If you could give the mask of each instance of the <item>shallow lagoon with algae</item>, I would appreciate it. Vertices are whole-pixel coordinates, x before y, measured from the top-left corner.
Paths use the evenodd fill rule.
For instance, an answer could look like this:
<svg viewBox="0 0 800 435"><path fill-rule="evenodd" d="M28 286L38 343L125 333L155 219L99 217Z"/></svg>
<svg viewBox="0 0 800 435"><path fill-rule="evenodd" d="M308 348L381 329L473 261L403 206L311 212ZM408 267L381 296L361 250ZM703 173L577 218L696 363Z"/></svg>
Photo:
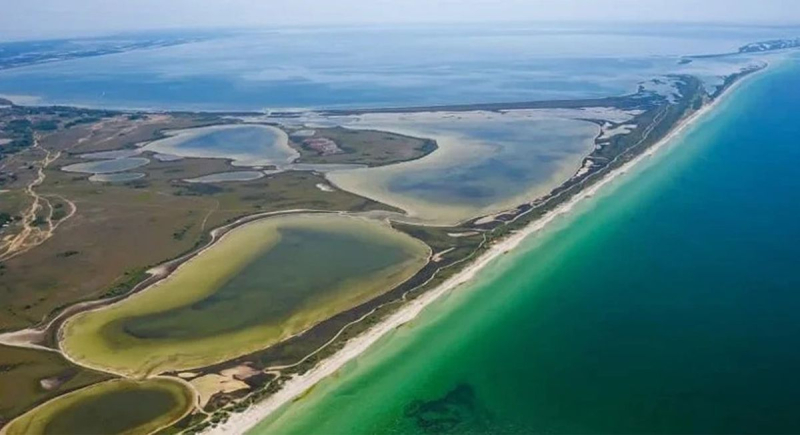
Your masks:
<svg viewBox="0 0 800 435"><path fill-rule="evenodd" d="M109 307L80 314L69 320L62 329L62 349L72 358L86 365L118 373L136 375L202 367L256 351L304 330L329 317L364 302L406 280L426 263L430 250L425 244L376 221L331 214L311 214L274 217L247 224L230 232L214 245L180 267L169 277L154 286Z"/></svg>
<svg viewBox="0 0 800 435"><path fill-rule="evenodd" d="M142 381L126 380L113 380L97 384L66 394L48 402L28 412L12 422L5 430L6 435L53 434L147 434L177 421L193 408L195 398L191 390L182 382L164 378L155 378Z"/></svg>

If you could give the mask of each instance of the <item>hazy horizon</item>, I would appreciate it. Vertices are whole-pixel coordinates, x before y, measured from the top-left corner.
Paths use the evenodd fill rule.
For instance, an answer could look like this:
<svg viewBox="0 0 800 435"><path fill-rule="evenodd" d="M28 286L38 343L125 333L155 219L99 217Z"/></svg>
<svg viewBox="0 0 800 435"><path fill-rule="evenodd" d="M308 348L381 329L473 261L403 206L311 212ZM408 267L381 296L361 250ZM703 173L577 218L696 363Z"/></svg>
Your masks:
<svg viewBox="0 0 800 435"><path fill-rule="evenodd" d="M404 0L399 11L396 0L344 0L334 3L317 0L296 0L290 3L267 3L254 0L174 0L167 2L152 0L138 0L122 4L97 0L77 0L67 4L59 0L39 0L34 4L4 0L3 13L0 17L0 37L3 41L93 36L144 31L239 29L243 30L315 26L411 25L419 24L520 23L673 23L729 25L788 26L800 24L800 11L786 10L784 0L764 0L757 3L741 0L707 0L701 6L690 0L609 0L602 3L590 0Z"/></svg>

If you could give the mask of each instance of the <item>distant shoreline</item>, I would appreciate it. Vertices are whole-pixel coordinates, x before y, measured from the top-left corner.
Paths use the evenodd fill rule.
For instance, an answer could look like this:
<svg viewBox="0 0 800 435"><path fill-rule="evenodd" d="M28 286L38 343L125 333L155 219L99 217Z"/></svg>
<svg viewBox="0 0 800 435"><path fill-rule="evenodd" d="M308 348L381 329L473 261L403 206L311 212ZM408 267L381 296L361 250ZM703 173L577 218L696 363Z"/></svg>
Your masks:
<svg viewBox="0 0 800 435"><path fill-rule="evenodd" d="M26 107L54 107L80 109L90 111L120 113L160 113L183 114L205 114L221 116L290 116L306 112L315 112L323 115L340 116L379 113L457 112L476 111L493 111L535 109L550 109L588 107L603 107L624 105L626 98L636 92L630 92L620 95L605 97L569 99L552 99L486 103L470 102L417 106L389 105L377 103L373 106L338 106L283 107L258 109L208 109L187 107L183 108L109 106L108 107L77 103L48 103L44 97L37 95L13 95L0 93L0 106L11 105ZM685 64L697 59L719 58L752 54L765 54L792 50L800 47L800 38L796 39L779 39L748 44L732 52L681 56L678 60L678 64ZM155 44L152 47L167 47L202 41L205 38L189 38L171 43ZM0 66L0 71L35 65L53 63L66 59L49 59L45 61L7 67ZM134 47L121 52L136 51L143 47ZM97 56L93 54L89 56L80 55L75 58Z"/></svg>
<svg viewBox="0 0 800 435"><path fill-rule="evenodd" d="M215 109L175 109L148 107L106 107L75 103L49 103L40 96L32 95L13 95L0 93L0 106L5 105L33 108L59 108L108 113L129 114L181 114L227 116L251 116L284 117L288 118L306 113L316 113L326 116L341 116L380 113L399 113L448 112L495 111L537 109L556 109L598 107L616 107L625 108L627 99L636 93L629 93L617 96L596 98L517 101L486 103L459 103L423 106L413 106L339 107L280 108L257 110Z"/></svg>

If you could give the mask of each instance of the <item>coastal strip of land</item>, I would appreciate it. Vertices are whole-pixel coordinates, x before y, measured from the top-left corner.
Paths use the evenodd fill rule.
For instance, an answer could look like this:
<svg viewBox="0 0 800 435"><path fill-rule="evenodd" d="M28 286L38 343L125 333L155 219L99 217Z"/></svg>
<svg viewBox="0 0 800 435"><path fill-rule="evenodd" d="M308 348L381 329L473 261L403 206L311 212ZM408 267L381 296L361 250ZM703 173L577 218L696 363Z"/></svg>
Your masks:
<svg viewBox="0 0 800 435"><path fill-rule="evenodd" d="M520 244L524 238L542 228L664 144L719 102L720 95L761 66L725 77L725 84L712 93L703 86L703 80L689 74L668 76L675 92L668 97L640 86L638 93L621 97L563 102L517 103L466 105L461 110L497 111L496 117L517 109L592 107L629 111L634 118L614 119L594 115L596 111L587 110L579 119L601 127L594 140L594 150L564 175L564 182L545 195L526 195L506 205L499 212L460 221L454 226L421 225L397 219L399 209L337 185L323 172L295 177L291 171L261 181L232 187L185 182L195 176L232 170L230 159L186 159L185 163L162 162L157 154L145 169L148 179L119 185L87 184L94 196L105 188L118 194L154 191L160 196L187 203L188 214L179 221L172 212L167 219L176 228L162 235L182 248L121 273L122 282L96 298L79 298L57 307L30 329L0 334L0 344L50 351L48 356L61 358L90 373L91 366L107 374L132 377L68 355L61 342L64 323L80 312L95 311L138 294L138 299L152 293L142 291L173 275L184 264L219 243L230 230L255 220L281 214L329 212L380 220L428 244L431 255L422 269L404 282L351 309L336 314L278 343L263 342L263 349L219 363L209 361L179 368L164 369L160 376L184 379L201 399L192 412L171 426L170 431L198 432L208 430L243 431L339 369L392 330L414 319L426 306L463 284L469 283L482 268ZM14 122L4 135L19 146L35 143L33 132L44 131L46 150L62 151L63 163L85 163L82 159L102 153L129 153L139 144L158 139L167 131L223 125L232 121L217 115L190 114L155 125L162 115L88 112L63 108L24 108L13 106L5 109ZM261 116L252 121L281 126L310 172L322 164L348 163L380 166L422 158L437 148L435 140L374 130L364 131L340 127L309 129L307 125L292 126ZM53 199L64 193L63 187L87 181L84 175L65 174L62 168L51 168L41 194ZM66 247L56 251L57 264L65 266L89 253ZM92 204L118 205L101 197L76 203L82 208L70 225L78 223ZM375 109L395 113L459 110L459 106L436 106L432 108ZM22 177L18 184L36 179L21 162L12 162ZM135 129L137 123L154 125L131 140L121 138ZM74 149L86 133L98 139L78 151ZM64 210L50 222L65 220L68 200L53 205ZM63 132L66 138L53 141L46 131ZM51 121L60 111L67 115L67 121ZM103 129L106 124L124 126L123 130ZM72 127L86 123L87 133ZM15 131L29 132L30 138L17 136ZM263 194L268 182L275 194ZM163 209L179 210L174 202ZM373 145L376 141L382 145L376 154ZM163 370L147 371L148 378ZM236 426L240 418L250 422ZM33 306L19 303L26 311ZM402 142L402 152L393 151ZM107 142L119 139L116 147ZM246 189L258 189L258 196Z"/></svg>
<svg viewBox="0 0 800 435"><path fill-rule="evenodd" d="M232 415L227 421L204 431L209 434L244 433L285 405L296 399L317 383L336 372L349 362L356 358L391 331L413 320L429 305L451 291L471 281L480 271L499 257L511 251L531 235L542 230L559 217L570 212L585 199L591 197L604 187L638 165L669 144L689 127L713 110L745 80L741 79L727 86L727 91L682 119L663 137L631 160L608 172L597 181L584 188L567 200L512 234L493 244L473 262L438 286L406 304L379 323L362 334L350 340L338 351L312 369L285 382L279 390L261 402L254 405L244 412ZM746 79L755 75L749 73Z"/></svg>
<svg viewBox="0 0 800 435"><path fill-rule="evenodd" d="M462 112L485 111L491 112L515 110L544 109L568 109L602 107L609 107L628 108L635 107L635 103L625 96L615 97L594 98L565 100L546 100L515 102L481 103L423 106L366 108L338 109L323 110L317 113L324 116L342 116L372 114L402 114L426 112ZM273 111L270 116L276 117L297 115L293 112Z"/></svg>

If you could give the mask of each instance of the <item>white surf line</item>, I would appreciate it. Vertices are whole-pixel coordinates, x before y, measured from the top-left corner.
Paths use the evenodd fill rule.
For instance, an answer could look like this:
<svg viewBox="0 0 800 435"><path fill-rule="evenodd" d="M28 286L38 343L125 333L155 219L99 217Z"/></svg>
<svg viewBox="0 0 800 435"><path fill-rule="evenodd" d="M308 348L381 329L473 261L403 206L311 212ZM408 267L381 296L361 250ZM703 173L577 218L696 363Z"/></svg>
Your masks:
<svg viewBox="0 0 800 435"><path fill-rule="evenodd" d="M204 430L203 434L240 434L250 430L284 405L299 397L317 383L336 372L346 364L360 355L389 332L415 319L423 309L450 291L472 280L478 272L500 256L515 248L529 236L540 231L556 219L570 212L582 201L595 195L599 190L663 148L730 95L744 82L766 70L765 68L738 81L720 96L682 121L667 135L645 151L627 163L608 173L597 182L576 194L568 201L558 206L524 228L492 246L470 266L453 276L436 288L422 295L391 315L385 320L361 335L349 340L343 348L306 373L294 377L285 383L279 391L241 413L231 415L226 422L215 427Z"/></svg>

